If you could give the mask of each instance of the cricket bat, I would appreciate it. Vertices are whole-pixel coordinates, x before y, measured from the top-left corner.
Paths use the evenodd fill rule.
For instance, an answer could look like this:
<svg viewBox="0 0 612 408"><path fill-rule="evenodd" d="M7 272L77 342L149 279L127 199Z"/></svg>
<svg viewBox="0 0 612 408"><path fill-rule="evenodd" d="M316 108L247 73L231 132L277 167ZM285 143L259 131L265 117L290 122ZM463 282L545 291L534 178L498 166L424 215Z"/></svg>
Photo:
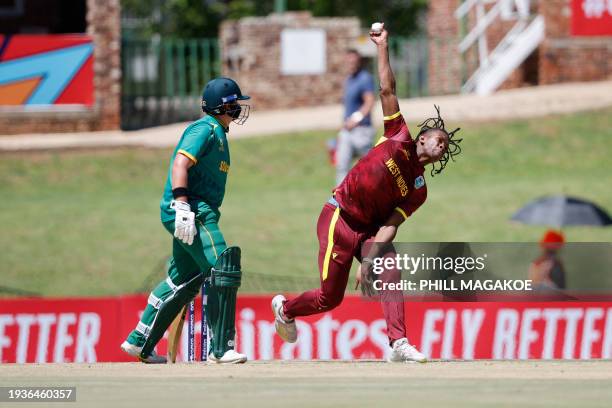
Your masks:
<svg viewBox="0 0 612 408"><path fill-rule="evenodd" d="M177 353L180 342L187 309L185 305L171 324L168 333L168 345L167 362L170 364L174 364L176 361Z"/></svg>

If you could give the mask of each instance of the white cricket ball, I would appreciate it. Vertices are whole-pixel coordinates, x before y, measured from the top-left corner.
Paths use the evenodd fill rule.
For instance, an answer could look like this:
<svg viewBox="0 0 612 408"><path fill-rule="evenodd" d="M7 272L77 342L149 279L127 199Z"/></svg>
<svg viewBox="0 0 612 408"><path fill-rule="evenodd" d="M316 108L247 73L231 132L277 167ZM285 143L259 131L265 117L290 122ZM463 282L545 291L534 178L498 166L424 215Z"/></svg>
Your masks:
<svg viewBox="0 0 612 408"><path fill-rule="evenodd" d="M379 22L376 22L371 25L371 31L377 33L378 33L382 32L383 28L383 24Z"/></svg>

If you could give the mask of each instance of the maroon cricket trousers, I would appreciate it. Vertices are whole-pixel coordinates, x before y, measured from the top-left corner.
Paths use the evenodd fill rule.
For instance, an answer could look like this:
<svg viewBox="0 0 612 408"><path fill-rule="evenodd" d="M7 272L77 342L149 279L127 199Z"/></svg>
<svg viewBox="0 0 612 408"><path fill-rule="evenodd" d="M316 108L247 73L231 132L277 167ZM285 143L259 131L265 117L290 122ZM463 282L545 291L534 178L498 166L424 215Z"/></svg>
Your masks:
<svg viewBox="0 0 612 408"><path fill-rule="evenodd" d="M320 275L320 288L308 291L285 303L283 311L288 318L292 318L320 313L334 309L342 302L349 277L353 259L361 260L361 249L363 244L373 240L377 229L369 229L361 227L356 223L340 208L330 203L336 201L332 199L324 205L317 223L317 232L319 244L318 264ZM401 291L381 291L379 296L387 326L387 332L391 345L394 340L406 337L404 314L403 295ZM380 274L380 280L388 282L398 282L401 276L398 269ZM395 253L389 253L384 256L395 256Z"/></svg>

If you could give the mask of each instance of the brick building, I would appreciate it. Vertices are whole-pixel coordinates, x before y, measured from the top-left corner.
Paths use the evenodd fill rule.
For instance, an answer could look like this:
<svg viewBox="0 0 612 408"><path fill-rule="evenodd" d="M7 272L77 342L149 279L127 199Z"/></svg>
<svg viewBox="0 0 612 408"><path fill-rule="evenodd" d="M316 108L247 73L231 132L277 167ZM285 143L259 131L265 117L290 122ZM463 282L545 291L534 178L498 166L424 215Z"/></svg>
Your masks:
<svg viewBox="0 0 612 408"><path fill-rule="evenodd" d="M0 134L10 134L36 132L42 133L118 129L120 125L120 84L121 74L120 55L121 33L119 0L84 0L69 2L58 0L16 0L0 7ZM61 59L62 52L66 55L74 55L74 59L67 61ZM21 70L25 78L18 78Z"/></svg>
<svg viewBox="0 0 612 408"><path fill-rule="evenodd" d="M585 17L576 15L583 12L581 0L556 0L508 1L483 0L481 10L476 6L466 12L463 18L457 18L456 14L461 5L479 3L459 0L430 0L427 22L427 33L430 40L429 87L431 95L457 92L482 64L478 48L483 45L489 57L490 68L500 70L500 66L495 66L495 50L517 23L517 11L510 9L505 14L504 7L524 6L526 29L537 19L542 23L542 36L537 42L536 47L525 56L517 67L512 69L496 89L512 88L529 85L539 85L566 82L593 81L612 78L612 23L608 31L604 30L596 35L579 33L574 20ZM476 41L462 54L457 51L461 43L477 25L478 18L485 20L489 16L495 16L485 31L482 43ZM603 9L602 18L612 18ZM491 11L498 6L497 14Z"/></svg>
<svg viewBox="0 0 612 408"><path fill-rule="evenodd" d="M237 20L228 20L223 23L220 30L220 44L222 64L222 73L237 80L245 90L253 97L252 104L256 109L278 109L302 106L312 106L338 103L341 99L344 79L347 73L344 67L345 51L349 48L354 47L361 32L359 20L355 18L313 18L309 12L292 12L280 14L274 14L264 17L250 17Z"/></svg>

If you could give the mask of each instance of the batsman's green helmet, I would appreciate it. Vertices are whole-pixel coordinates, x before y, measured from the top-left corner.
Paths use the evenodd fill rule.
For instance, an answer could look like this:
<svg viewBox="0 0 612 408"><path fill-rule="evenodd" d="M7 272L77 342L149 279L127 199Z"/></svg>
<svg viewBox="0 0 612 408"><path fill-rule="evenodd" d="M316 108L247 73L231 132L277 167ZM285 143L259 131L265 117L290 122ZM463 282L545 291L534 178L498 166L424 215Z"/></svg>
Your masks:
<svg viewBox="0 0 612 408"><path fill-rule="evenodd" d="M222 107L226 104L238 104L238 101L251 99L248 95L243 95L237 83L232 79L225 77L220 77L211 80L206 85L203 92L202 101L202 109L205 113L218 115L226 113L225 109Z"/></svg>

